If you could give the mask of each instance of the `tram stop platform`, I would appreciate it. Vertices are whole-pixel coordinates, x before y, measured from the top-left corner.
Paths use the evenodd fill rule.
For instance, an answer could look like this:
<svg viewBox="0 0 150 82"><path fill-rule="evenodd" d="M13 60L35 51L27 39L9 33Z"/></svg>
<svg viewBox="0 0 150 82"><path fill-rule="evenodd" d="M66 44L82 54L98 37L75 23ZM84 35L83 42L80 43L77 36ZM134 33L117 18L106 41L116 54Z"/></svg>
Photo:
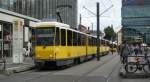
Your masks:
<svg viewBox="0 0 150 82"><path fill-rule="evenodd" d="M3 70L4 64L1 64L0 67L0 74L10 75L11 74L25 71L32 69L35 67L34 64L34 60L30 57L26 57L24 61L24 63L16 64L12 63L12 58L6 58L5 70L4 68Z"/></svg>
<svg viewBox="0 0 150 82"><path fill-rule="evenodd" d="M140 71L138 70L134 73L130 73L126 72L125 67L124 69L124 65L121 65L119 72L119 76L123 78L133 78L131 79L136 78L145 78L150 77L150 74L146 74L144 71Z"/></svg>

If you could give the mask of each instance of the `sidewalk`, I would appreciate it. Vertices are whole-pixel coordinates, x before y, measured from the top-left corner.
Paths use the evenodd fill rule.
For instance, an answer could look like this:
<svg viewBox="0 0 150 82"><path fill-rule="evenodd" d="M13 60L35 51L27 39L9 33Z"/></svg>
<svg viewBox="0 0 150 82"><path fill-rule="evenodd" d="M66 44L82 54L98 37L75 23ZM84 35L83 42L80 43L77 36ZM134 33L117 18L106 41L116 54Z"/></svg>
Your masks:
<svg viewBox="0 0 150 82"><path fill-rule="evenodd" d="M4 74L9 75L15 73L24 71L29 70L34 68L34 62L32 58L28 57L27 56L24 62L24 63L19 64L15 64L12 62L12 58L6 58L6 69L4 70L0 69L1 70L0 74Z"/></svg>

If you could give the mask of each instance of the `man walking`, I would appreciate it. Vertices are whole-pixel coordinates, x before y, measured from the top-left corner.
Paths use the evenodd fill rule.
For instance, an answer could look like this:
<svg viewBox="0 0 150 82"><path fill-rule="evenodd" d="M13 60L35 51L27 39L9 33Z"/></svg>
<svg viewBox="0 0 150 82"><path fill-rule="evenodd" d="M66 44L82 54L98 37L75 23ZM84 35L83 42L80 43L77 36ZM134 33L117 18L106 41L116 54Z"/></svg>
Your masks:
<svg viewBox="0 0 150 82"><path fill-rule="evenodd" d="M126 62L127 58L128 54L129 56L129 51L130 51L127 43L125 42L127 41L124 41L121 47L120 58L122 63L124 64Z"/></svg>

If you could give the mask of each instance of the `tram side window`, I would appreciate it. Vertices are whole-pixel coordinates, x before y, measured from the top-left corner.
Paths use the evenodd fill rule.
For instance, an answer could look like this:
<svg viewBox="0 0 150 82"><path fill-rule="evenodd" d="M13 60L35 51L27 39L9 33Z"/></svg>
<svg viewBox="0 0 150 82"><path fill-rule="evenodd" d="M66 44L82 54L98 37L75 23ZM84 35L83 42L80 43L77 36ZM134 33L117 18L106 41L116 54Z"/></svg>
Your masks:
<svg viewBox="0 0 150 82"><path fill-rule="evenodd" d="M93 46L93 38L91 36L91 46Z"/></svg>
<svg viewBox="0 0 150 82"><path fill-rule="evenodd" d="M100 40L100 45L103 45L102 40Z"/></svg>
<svg viewBox="0 0 150 82"><path fill-rule="evenodd" d="M109 46L109 42L107 40L106 45Z"/></svg>
<svg viewBox="0 0 150 82"><path fill-rule="evenodd" d="M103 40L103 45L106 46L105 44L105 40Z"/></svg>
<svg viewBox="0 0 150 82"><path fill-rule="evenodd" d="M75 32L73 32L73 46L77 46L78 41L77 38L77 33Z"/></svg>
<svg viewBox="0 0 150 82"><path fill-rule="evenodd" d="M86 35L84 35L84 40L83 38L84 42L84 46L86 46Z"/></svg>
<svg viewBox="0 0 150 82"><path fill-rule="evenodd" d="M72 46L72 31L68 30L67 31L67 44L68 46Z"/></svg>
<svg viewBox="0 0 150 82"><path fill-rule="evenodd" d="M81 45L84 46L86 45L86 40L85 42L86 36L82 34L81 37Z"/></svg>
<svg viewBox="0 0 150 82"><path fill-rule="evenodd" d="M95 38L93 38L93 46L95 46Z"/></svg>
<svg viewBox="0 0 150 82"><path fill-rule="evenodd" d="M93 46L95 46L95 38L93 38Z"/></svg>
<svg viewBox="0 0 150 82"><path fill-rule="evenodd" d="M88 40L88 47L90 45L90 41L91 41L89 36L87 36Z"/></svg>
<svg viewBox="0 0 150 82"><path fill-rule="evenodd" d="M78 46L81 46L81 34L78 33Z"/></svg>
<svg viewBox="0 0 150 82"><path fill-rule="evenodd" d="M107 46L107 42L105 41L104 45L105 43L105 46Z"/></svg>
<svg viewBox="0 0 150 82"><path fill-rule="evenodd" d="M95 37L94 41L94 45L95 47L97 43L97 39Z"/></svg>
<svg viewBox="0 0 150 82"><path fill-rule="evenodd" d="M103 41L101 43L104 47L105 45L105 44L104 40L100 40Z"/></svg>
<svg viewBox="0 0 150 82"><path fill-rule="evenodd" d="M92 37L89 37L89 45L92 46Z"/></svg>
<svg viewBox="0 0 150 82"><path fill-rule="evenodd" d="M90 38L91 37L87 36L87 40L88 40L87 44L89 47L90 43Z"/></svg>
<svg viewBox="0 0 150 82"><path fill-rule="evenodd" d="M106 41L105 43L107 47L109 45L110 44Z"/></svg>
<svg viewBox="0 0 150 82"><path fill-rule="evenodd" d="M66 30L65 29L61 29L61 45L65 46L66 44Z"/></svg>
<svg viewBox="0 0 150 82"><path fill-rule="evenodd" d="M56 36L55 41L55 45L60 45L60 33L59 28L56 28Z"/></svg>
<svg viewBox="0 0 150 82"><path fill-rule="evenodd" d="M92 46L94 46L94 38L92 36Z"/></svg>

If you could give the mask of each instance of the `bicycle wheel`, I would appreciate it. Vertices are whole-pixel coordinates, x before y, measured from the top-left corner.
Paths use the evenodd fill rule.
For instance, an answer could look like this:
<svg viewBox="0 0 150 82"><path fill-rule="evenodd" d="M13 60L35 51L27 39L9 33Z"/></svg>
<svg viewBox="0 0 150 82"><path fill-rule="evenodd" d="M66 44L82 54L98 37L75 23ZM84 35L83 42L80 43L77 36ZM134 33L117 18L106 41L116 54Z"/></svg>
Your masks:
<svg viewBox="0 0 150 82"><path fill-rule="evenodd" d="M137 70L137 65L133 64L126 64L125 67L125 71L128 73L135 73Z"/></svg>
<svg viewBox="0 0 150 82"><path fill-rule="evenodd" d="M145 73L150 74L150 65L143 65L143 69Z"/></svg>

